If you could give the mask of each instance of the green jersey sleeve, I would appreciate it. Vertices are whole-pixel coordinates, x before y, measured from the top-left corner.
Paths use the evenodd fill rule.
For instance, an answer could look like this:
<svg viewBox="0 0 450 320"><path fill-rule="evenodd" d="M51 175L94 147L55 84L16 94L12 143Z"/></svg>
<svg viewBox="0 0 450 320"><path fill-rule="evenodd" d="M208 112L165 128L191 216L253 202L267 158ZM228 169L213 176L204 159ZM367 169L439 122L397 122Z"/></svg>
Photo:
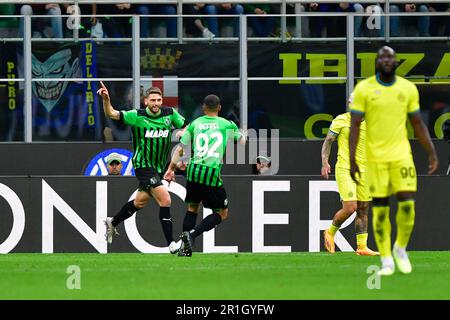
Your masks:
<svg viewBox="0 0 450 320"><path fill-rule="evenodd" d="M132 126L136 124L137 118L137 110L131 110L129 111L121 111L121 119L123 119L123 123L127 125L131 125Z"/></svg>
<svg viewBox="0 0 450 320"><path fill-rule="evenodd" d="M172 121L172 122L175 128L182 128L185 124L185 119L179 112L174 109L173 108Z"/></svg>
<svg viewBox="0 0 450 320"><path fill-rule="evenodd" d="M193 123L189 124L186 130L180 139L180 141L183 145L187 145L191 144L191 143L193 136Z"/></svg>
<svg viewBox="0 0 450 320"><path fill-rule="evenodd" d="M232 139L236 141L240 139L242 135L237 126L234 122L230 120L230 124L228 129L230 134L229 135L229 139Z"/></svg>

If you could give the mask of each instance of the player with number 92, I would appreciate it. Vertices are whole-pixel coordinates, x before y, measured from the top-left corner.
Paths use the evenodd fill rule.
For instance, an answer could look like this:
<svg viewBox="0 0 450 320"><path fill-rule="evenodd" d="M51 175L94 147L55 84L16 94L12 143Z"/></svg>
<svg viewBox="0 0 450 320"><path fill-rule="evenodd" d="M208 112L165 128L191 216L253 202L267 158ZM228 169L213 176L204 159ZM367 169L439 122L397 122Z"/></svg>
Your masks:
<svg viewBox="0 0 450 320"><path fill-rule="evenodd" d="M228 140L239 140L240 144L245 144L245 137L239 130L235 123L218 116L221 107L219 96L209 95L203 100L203 111L205 115L194 120L187 128L180 141L185 146L192 145L193 153L186 172L187 183L186 187L187 191L185 202L189 205L184 220L181 238L183 243L178 255L190 256L192 252L192 244L194 239L204 232L210 230L227 218L228 212L228 200L221 176L222 159L226 150ZM170 181L174 179L174 171L179 160L184 154L183 147L178 146L174 153L169 167L164 178ZM200 202L206 208L212 209L213 213L206 217L199 225L195 227Z"/></svg>

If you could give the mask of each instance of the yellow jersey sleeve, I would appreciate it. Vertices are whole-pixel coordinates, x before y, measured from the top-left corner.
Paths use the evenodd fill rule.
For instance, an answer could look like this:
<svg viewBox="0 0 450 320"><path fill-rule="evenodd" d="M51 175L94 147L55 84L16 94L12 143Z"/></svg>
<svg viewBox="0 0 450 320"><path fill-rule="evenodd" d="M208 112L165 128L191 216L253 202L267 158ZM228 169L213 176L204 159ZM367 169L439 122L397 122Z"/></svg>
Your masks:
<svg viewBox="0 0 450 320"><path fill-rule="evenodd" d="M339 116L334 119L333 120L330 126L329 131L331 133L335 135L336 136L340 134L341 130L345 125L345 124L341 117L340 118Z"/></svg>
<svg viewBox="0 0 450 320"><path fill-rule="evenodd" d="M408 110L408 114L411 115L415 113L420 112L419 95L418 90L415 84L411 82L408 94L409 98L407 109Z"/></svg>
<svg viewBox="0 0 450 320"><path fill-rule="evenodd" d="M350 97L350 101L349 106L352 113L364 115L366 111L366 97L365 97L363 85L364 85L364 81L357 84L357 85L352 93Z"/></svg>

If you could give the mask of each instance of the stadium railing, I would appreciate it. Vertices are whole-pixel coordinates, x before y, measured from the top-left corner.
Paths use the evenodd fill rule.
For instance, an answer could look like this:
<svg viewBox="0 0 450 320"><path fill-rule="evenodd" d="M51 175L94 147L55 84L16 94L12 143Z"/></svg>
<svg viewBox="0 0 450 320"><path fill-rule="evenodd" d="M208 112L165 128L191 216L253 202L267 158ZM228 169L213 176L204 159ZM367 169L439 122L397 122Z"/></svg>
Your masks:
<svg viewBox="0 0 450 320"><path fill-rule="evenodd" d="M279 37L249 37L247 31L248 22L247 18L254 15L216 15L220 18L239 18L240 33L238 37L215 37L213 42L239 41L239 55L240 65L238 77L190 78L177 77L176 81L239 81L241 127L247 128L248 120L248 81L308 80L346 80L347 98L352 92L355 80L354 63L347 63L347 72L345 77L249 77L247 67L247 43L251 41L306 42L325 42L330 40L346 42L347 48L347 61L354 61L354 49L355 41L366 41L383 40L387 42L394 40L407 40L412 42L423 41L425 37L391 37L389 29L389 17L396 16L450 16L450 12L404 13L389 13L389 4L419 3L421 1L409 0L394 0L376 1L364 0L346 1L352 3L372 4L376 2L385 5L386 13L375 14L384 18L385 28L384 37L354 37L354 18L358 16L370 17L374 15L365 13L314 13L308 12L291 14L287 14L286 7L289 4L301 5L305 3L315 2L320 3L338 3L343 1L333 0L302 1L298 0L273 0L259 1L247 0L246 3L280 4L280 13L272 16L279 18L281 31ZM131 42L132 50L132 77L106 78L63 78L57 80L66 82L77 81L133 81L133 105L139 105L140 93L140 81L157 80L171 80L166 78L148 78L140 76L140 42L175 42L180 44L190 42L210 42L210 39L185 37L183 29L183 17L193 17L183 14L182 4L192 4L198 2L194 0L169 0L165 1L145 0L130 0L129 3L136 4L150 4L154 3L163 4L172 4L177 6L177 15L94 15L98 17L112 16L117 17L132 18L132 38L107 38L95 39L96 42ZM49 39L41 38L32 38L32 19L49 18L45 15L34 15L30 16L16 15L2 16L1 19L19 18L24 25L24 36L16 38L1 38L0 41L7 42L23 42L24 50L24 73L22 78L0 78L0 82L24 82L24 142L32 142L32 81L55 81L55 78L33 78L31 67L32 56L31 51L32 43L49 41ZM346 17L346 36L335 38L320 38L302 37L302 31L300 26L302 17ZM140 38L140 19L144 17L153 17L158 18L177 17L177 38L162 37L152 38ZM93 40L93 38L82 38L78 36L77 29L75 27L72 38L54 38L50 41L67 42ZM58 4L66 4L117 3L118 1L97 0L91 1L71 1L61 0ZM294 38L286 35L288 18L295 18L295 27ZM426 41L449 41L450 37L426 37ZM61 15L61 17L71 18L92 17L93 15L82 15L77 16L71 15ZM201 1L210 4L222 3L225 1ZM43 3L43 1L35 1L31 0L26 3ZM232 3L242 3L243 1L228 0ZM446 2L437 0L429 2L438 3ZM206 17L206 15L197 15L196 17ZM0 0L0 4L6 1Z"/></svg>

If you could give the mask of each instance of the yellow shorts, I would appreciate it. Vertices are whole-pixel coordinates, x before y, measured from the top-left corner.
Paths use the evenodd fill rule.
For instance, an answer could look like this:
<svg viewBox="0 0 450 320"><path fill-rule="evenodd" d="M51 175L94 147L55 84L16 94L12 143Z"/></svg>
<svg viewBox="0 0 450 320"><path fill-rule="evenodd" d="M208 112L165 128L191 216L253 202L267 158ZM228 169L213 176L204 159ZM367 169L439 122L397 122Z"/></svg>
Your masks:
<svg viewBox="0 0 450 320"><path fill-rule="evenodd" d="M343 201L372 201L370 196L366 181L366 173L361 171L361 177L358 184L351 178L349 169L347 169L336 167L335 170L335 175L338 188L340 196Z"/></svg>
<svg viewBox="0 0 450 320"><path fill-rule="evenodd" d="M367 177L371 196L377 198L383 198L388 197L399 192L417 192L417 179L415 166L412 156L401 160L389 162L367 162Z"/></svg>

